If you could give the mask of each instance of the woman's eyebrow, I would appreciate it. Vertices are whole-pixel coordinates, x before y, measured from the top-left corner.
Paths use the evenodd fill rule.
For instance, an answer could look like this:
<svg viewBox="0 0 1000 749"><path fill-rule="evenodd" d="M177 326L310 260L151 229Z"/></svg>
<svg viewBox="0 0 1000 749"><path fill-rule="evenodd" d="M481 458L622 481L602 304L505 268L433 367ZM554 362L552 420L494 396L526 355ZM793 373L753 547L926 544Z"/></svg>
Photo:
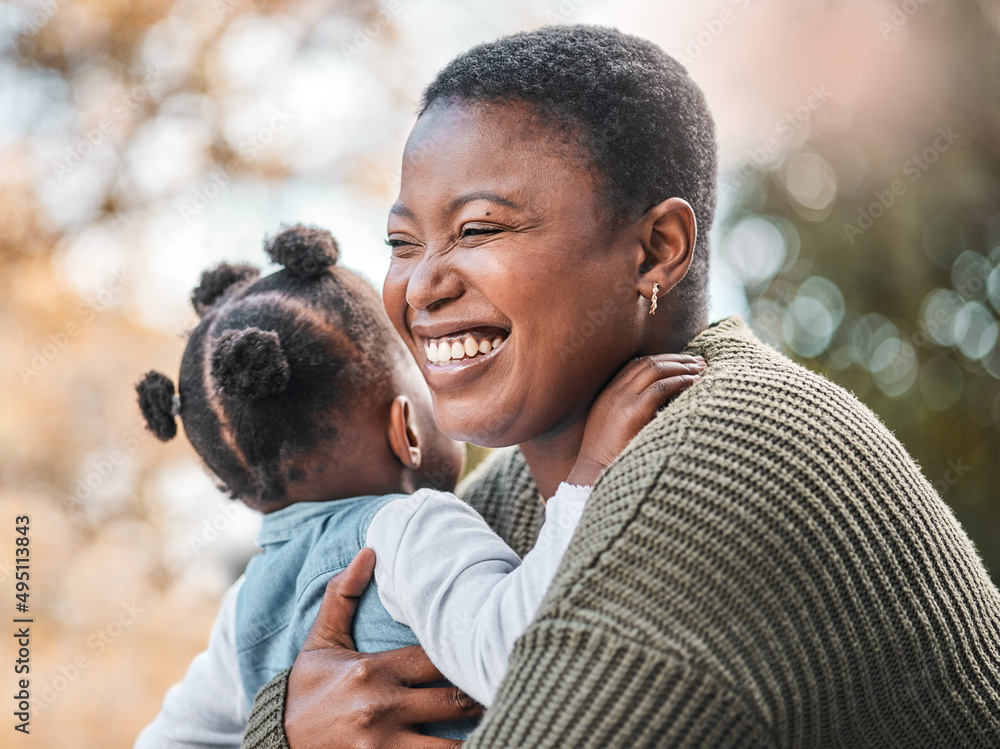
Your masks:
<svg viewBox="0 0 1000 749"><path fill-rule="evenodd" d="M448 209L449 213L453 213L468 203L480 200L484 200L500 204L516 210L521 210L521 206L515 202L491 192L485 191L478 191L476 192L467 193L456 198L449 204Z"/></svg>
<svg viewBox="0 0 1000 749"><path fill-rule="evenodd" d="M413 213L403 204L396 202L389 210L390 215L397 215L412 220L415 218Z"/></svg>
<svg viewBox="0 0 1000 749"><path fill-rule="evenodd" d="M478 191L459 196L450 202L446 209L450 215L469 203L479 200L484 200L500 204L516 210L523 210L520 205L509 199L488 191ZM413 220L415 219L413 212L402 203L397 202L390 209L389 214Z"/></svg>

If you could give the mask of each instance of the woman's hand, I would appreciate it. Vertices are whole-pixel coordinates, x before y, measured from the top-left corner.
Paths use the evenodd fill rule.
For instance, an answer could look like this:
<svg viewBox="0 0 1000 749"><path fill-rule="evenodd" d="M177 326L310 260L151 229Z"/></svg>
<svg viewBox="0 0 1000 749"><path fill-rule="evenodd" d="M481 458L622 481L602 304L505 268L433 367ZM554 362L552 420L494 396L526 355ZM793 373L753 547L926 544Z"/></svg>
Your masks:
<svg viewBox="0 0 1000 749"><path fill-rule="evenodd" d="M567 483L584 486L593 485L604 469L608 466L666 402L697 382L706 365L704 358L681 354L665 354L641 357L628 362L609 383L594 402L587 420L582 447L576 463L567 479Z"/></svg>
<svg viewBox="0 0 1000 749"><path fill-rule="evenodd" d="M483 708L456 688L412 688L416 685L443 678L419 646L363 655L355 651L351 631L358 600L370 581L374 570L375 554L371 549L363 549L346 569L330 580L318 615L295 662L289 677L284 722L285 733L291 749L335 749L339 747L376 747L388 749L453 749L463 743L419 734L416 729L417 724L478 716Z"/></svg>

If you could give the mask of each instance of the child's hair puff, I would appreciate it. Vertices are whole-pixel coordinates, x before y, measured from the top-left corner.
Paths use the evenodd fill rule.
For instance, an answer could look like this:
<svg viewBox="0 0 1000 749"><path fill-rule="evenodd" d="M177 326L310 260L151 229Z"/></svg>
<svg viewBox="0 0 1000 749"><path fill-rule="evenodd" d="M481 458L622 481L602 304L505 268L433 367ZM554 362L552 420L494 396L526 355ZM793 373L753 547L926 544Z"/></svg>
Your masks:
<svg viewBox="0 0 1000 749"><path fill-rule="evenodd" d="M287 388L290 377L290 367L282 349L277 333L253 327L247 329L229 331L219 338L211 359L211 371L220 395L224 397L260 400L282 392Z"/></svg>
<svg viewBox="0 0 1000 749"><path fill-rule="evenodd" d="M359 275L337 265L340 250L332 234L320 228L295 225L264 241L267 255L284 269L264 277L252 265L224 263L204 273L190 300L201 320L190 336L182 360L178 387L164 374L151 370L136 387L140 407L150 431L164 442L176 436L178 415L192 444L232 496L259 506L286 502L288 484L305 476L303 463L311 460L317 446L329 447L338 436L337 421L364 391L386 380L390 360L402 347L382 310L379 294Z"/></svg>

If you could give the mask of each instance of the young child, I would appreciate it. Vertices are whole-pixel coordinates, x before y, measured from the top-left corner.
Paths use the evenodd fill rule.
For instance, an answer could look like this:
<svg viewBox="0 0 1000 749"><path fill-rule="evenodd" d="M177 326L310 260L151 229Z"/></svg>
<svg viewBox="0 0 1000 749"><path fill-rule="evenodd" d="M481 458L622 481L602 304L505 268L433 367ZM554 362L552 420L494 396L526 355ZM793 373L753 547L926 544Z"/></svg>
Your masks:
<svg viewBox="0 0 1000 749"><path fill-rule="evenodd" d="M592 411L579 460L568 480L546 504L546 517L535 548L521 561L472 509L452 494L463 465L464 447L440 433L434 421L430 394L417 366L393 330L376 291L357 274L337 265L338 248L329 232L296 225L266 243L267 254L284 269L262 278L253 266L224 264L204 274L191 300L201 318L183 353L178 390L167 376L151 371L136 388L149 429L164 442L176 436L179 415L191 444L232 496L265 514L257 541L264 549L226 596L206 650L194 660L182 682L168 690L161 712L139 737L135 747L238 746L256 690L293 663L318 612L327 581L367 546L376 551L375 581L359 602L353 639L361 652L372 652L420 644L447 679L487 706L503 676L514 643L532 619L569 542L596 477L667 399L695 382L702 365L690 357L674 357L684 375L659 376L637 408L636 374L627 366L607 388ZM472 722L426 725L424 733L463 739ZM491 342L483 340L469 356L488 353Z"/></svg>

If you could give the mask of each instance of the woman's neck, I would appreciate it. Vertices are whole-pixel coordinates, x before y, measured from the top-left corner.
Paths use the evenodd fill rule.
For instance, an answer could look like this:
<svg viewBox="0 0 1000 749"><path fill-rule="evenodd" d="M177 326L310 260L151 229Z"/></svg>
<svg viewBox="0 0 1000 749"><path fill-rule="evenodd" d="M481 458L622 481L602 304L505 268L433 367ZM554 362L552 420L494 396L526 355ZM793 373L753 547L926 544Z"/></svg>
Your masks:
<svg viewBox="0 0 1000 749"><path fill-rule="evenodd" d="M554 495L560 483L566 480L576 463L582 444L588 413L584 412L569 424L518 446L528 465L537 486L543 498L547 499ZM687 347L691 340L707 328L707 312L703 312L686 325L667 324L660 327L661 332L654 340L637 351L635 355L644 355L681 352Z"/></svg>
<svg viewBox="0 0 1000 749"><path fill-rule="evenodd" d="M563 427L556 432L545 435L520 445L520 450L528 465L534 480L543 498L547 499L553 496L560 483L568 477L577 459L582 444L586 420L586 414L571 424Z"/></svg>

